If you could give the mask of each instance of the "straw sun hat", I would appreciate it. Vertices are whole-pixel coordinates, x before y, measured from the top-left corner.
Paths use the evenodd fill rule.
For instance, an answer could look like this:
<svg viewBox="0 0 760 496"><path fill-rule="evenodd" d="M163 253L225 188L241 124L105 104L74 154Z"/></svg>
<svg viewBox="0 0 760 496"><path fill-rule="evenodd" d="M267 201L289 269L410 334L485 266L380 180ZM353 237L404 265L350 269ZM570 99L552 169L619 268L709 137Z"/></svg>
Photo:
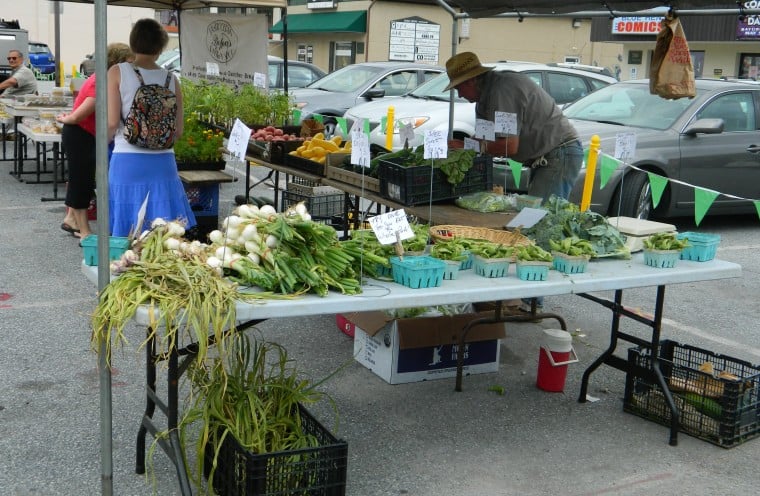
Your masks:
<svg viewBox="0 0 760 496"><path fill-rule="evenodd" d="M447 91L470 79L493 69L492 67L486 67L482 66L477 56L471 52L462 52L451 57L446 63L446 69L450 82L444 90Z"/></svg>

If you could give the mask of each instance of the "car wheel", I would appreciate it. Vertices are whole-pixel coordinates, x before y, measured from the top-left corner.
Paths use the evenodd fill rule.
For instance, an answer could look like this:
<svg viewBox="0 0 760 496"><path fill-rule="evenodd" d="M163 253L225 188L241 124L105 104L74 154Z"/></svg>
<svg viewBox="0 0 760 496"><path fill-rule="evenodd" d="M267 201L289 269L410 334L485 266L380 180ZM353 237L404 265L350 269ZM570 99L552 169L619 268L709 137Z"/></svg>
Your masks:
<svg viewBox="0 0 760 496"><path fill-rule="evenodd" d="M624 216L647 220L652 216L653 210L651 189L647 174L642 172L633 172L625 175L609 209L609 216Z"/></svg>
<svg viewBox="0 0 760 496"><path fill-rule="evenodd" d="M337 121L333 118L323 118L324 132L325 138L332 138L335 134L337 125Z"/></svg>

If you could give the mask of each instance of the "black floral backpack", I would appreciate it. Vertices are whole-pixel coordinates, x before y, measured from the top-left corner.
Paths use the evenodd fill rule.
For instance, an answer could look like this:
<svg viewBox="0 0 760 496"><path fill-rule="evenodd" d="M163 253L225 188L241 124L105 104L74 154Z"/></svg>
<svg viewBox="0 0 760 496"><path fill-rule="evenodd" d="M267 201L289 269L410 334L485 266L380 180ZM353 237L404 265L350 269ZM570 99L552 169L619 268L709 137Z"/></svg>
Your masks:
<svg viewBox="0 0 760 496"><path fill-rule="evenodd" d="M124 120L124 137L128 143L144 148L155 150L169 149L173 146L176 128L177 104L177 96L168 88L172 79L172 73L168 72L164 85L156 84L145 84L144 80L138 69L133 67L140 83L128 114Z"/></svg>

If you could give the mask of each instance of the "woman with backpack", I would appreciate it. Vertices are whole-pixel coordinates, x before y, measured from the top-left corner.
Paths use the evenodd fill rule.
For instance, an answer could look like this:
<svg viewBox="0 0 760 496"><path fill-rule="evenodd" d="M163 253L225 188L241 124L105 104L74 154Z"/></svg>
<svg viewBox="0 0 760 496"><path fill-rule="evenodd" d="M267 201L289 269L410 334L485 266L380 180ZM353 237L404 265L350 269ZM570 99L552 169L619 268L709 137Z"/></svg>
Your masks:
<svg viewBox="0 0 760 496"><path fill-rule="evenodd" d="M133 63L119 63L108 70L108 132L114 143L109 169L109 187L110 227L112 236L126 236L137 228L138 212L147 198L143 228L149 227L153 219L184 220L186 229L193 227L196 222L179 176L172 146L183 130L182 94L179 83L174 75L156 64L156 60L168 43L168 34L155 19L145 18L137 21L130 32L129 45L135 56Z"/></svg>

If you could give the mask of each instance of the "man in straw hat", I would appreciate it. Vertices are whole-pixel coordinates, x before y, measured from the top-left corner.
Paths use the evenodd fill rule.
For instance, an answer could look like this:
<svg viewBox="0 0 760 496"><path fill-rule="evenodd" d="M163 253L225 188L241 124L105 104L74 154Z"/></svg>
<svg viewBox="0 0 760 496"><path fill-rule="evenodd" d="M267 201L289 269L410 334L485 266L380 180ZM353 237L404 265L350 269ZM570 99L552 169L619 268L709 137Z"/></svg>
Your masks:
<svg viewBox="0 0 760 496"><path fill-rule="evenodd" d="M561 111L551 96L525 75L511 71L493 71L491 67L484 67L473 52L465 52L454 55L445 63L450 82L446 89L457 89L459 96L476 103L476 118L495 122L495 112L516 114L517 134L508 136L498 133L496 140L487 142L486 149L491 155L506 156L532 168L528 193L546 200L553 194L567 199L577 178L583 159L583 150L575 129ZM463 148L463 141L454 140L448 144L453 148Z"/></svg>
<svg viewBox="0 0 760 496"><path fill-rule="evenodd" d="M495 141L486 142L486 151L492 155L507 156L531 168L528 194L541 197L545 202L552 194L567 199L576 181L583 159L583 150L575 129L561 111L551 96L525 75L511 71L493 71L491 67L484 67L473 52L463 52L452 57L445 63L450 82L446 89L457 89L459 96L476 103L476 118L495 122L496 112L513 113L516 117L516 135L497 135ZM523 299L519 310L532 313L531 299ZM448 146L462 148L463 142L454 139ZM536 298L536 310L541 311L543 306L543 298Z"/></svg>

